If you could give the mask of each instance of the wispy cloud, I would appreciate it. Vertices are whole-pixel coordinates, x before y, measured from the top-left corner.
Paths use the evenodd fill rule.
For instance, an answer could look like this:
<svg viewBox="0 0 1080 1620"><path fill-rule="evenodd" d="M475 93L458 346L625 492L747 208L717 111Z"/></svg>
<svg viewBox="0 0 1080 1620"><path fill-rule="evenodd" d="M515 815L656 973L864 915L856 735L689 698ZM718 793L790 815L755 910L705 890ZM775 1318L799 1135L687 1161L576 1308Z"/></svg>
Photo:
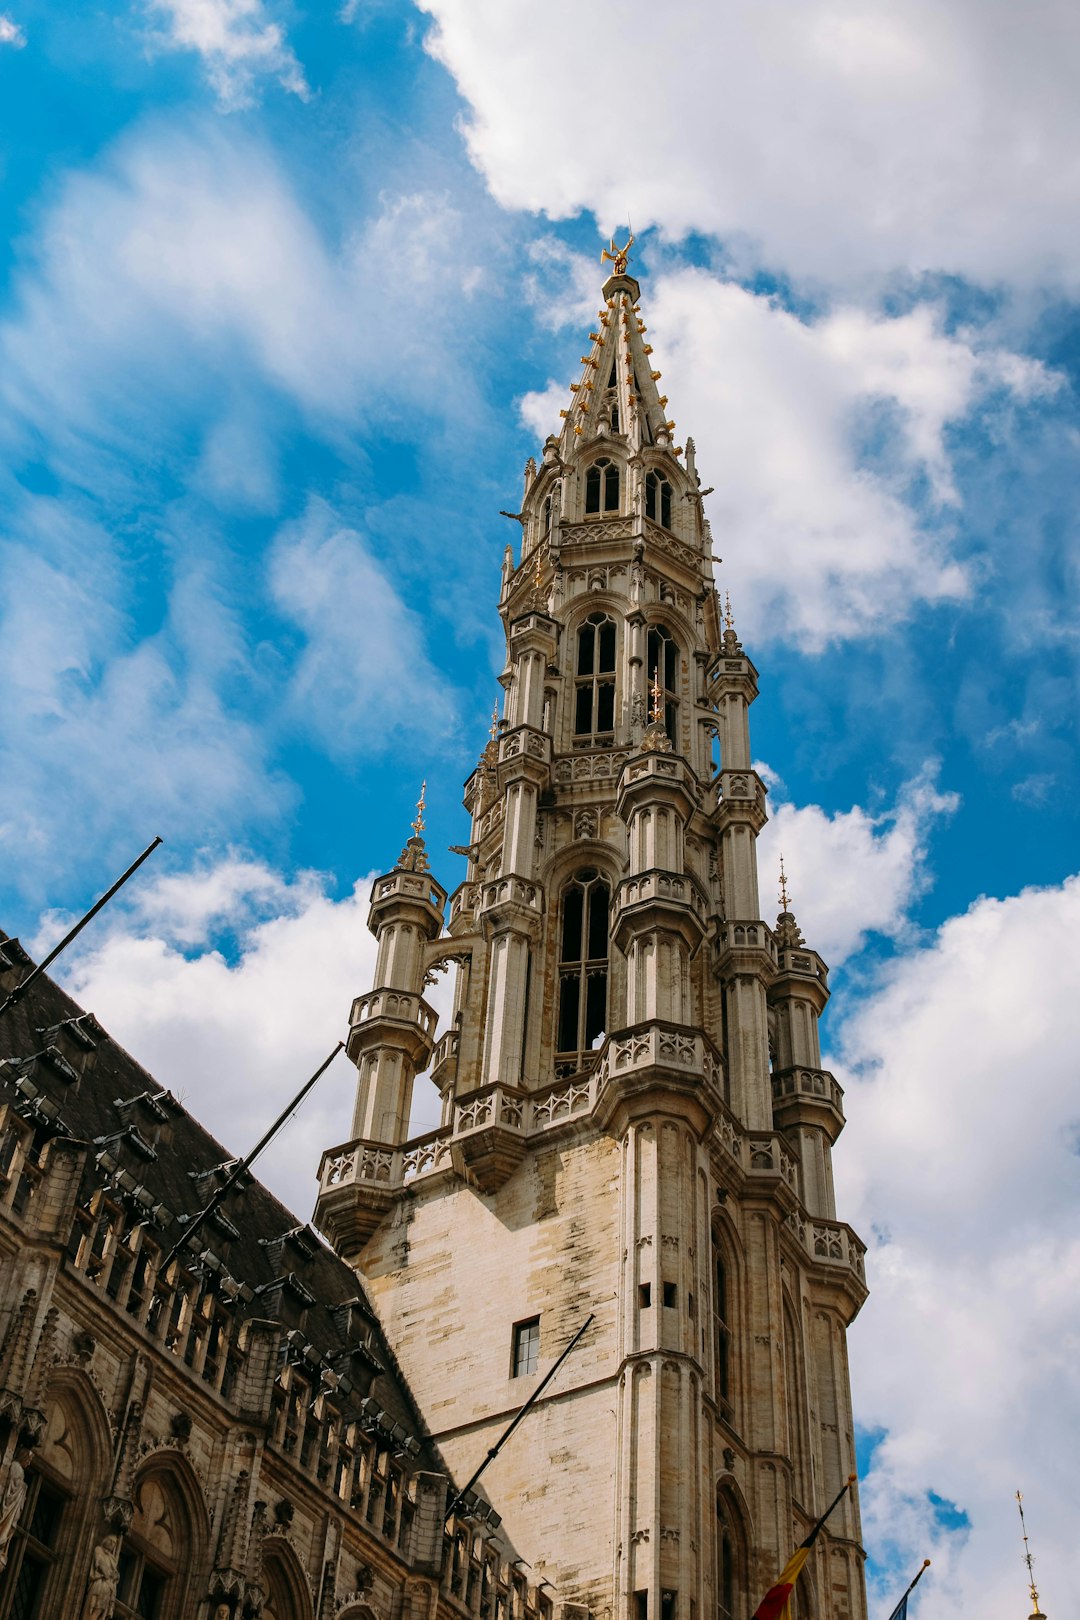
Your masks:
<svg viewBox="0 0 1080 1620"><path fill-rule="evenodd" d="M0 13L0 45L8 45L19 50L26 45L26 36L21 27L7 14Z"/></svg>
<svg viewBox="0 0 1080 1620"><path fill-rule="evenodd" d="M280 611L302 631L304 644L294 667L289 700L295 724L318 733L322 745L331 755L350 755L359 750L378 752L400 745L403 738L411 738L417 749L417 776L424 774L421 759L437 740L454 737L456 718L446 675L433 666L427 653L423 620L406 605L358 532L340 523L324 502L312 502L304 519L286 527L278 537L270 558L270 587Z"/></svg>
<svg viewBox="0 0 1080 1620"><path fill-rule="evenodd" d="M195 51L201 58L208 78L222 108L233 110L250 106L256 99L261 80L273 79L289 92L306 100L310 93L306 78L280 24L272 20L262 0L147 0L152 14L161 14L167 21L166 29L156 37L173 48Z"/></svg>

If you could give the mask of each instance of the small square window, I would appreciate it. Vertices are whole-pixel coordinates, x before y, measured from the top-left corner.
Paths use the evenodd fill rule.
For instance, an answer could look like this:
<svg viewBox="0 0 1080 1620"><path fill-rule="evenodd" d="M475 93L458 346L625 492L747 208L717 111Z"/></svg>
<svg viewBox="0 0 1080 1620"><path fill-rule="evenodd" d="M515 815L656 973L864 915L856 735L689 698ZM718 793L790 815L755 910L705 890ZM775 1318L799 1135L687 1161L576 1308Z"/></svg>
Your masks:
<svg viewBox="0 0 1080 1620"><path fill-rule="evenodd" d="M663 1303L666 1308L674 1308L677 1303L677 1285L673 1282L664 1281L663 1286Z"/></svg>
<svg viewBox="0 0 1080 1620"><path fill-rule="evenodd" d="M638 1293L639 1308L645 1309L651 1307L651 1284L647 1282L639 1284Z"/></svg>
<svg viewBox="0 0 1080 1620"><path fill-rule="evenodd" d="M532 1319L516 1324L513 1330L512 1353L512 1377L518 1377L534 1373L538 1369L540 1326L539 1316Z"/></svg>

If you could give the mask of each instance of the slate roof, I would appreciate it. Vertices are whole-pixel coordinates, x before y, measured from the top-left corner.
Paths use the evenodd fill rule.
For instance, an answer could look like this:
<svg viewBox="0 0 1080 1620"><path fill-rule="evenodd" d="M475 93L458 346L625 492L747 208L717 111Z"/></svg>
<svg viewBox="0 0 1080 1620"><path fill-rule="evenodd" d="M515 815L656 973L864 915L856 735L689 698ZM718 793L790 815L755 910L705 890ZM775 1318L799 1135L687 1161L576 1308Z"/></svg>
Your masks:
<svg viewBox="0 0 1080 1620"><path fill-rule="evenodd" d="M150 1216L164 1251L183 1233L182 1215L193 1216L204 1207L235 1157L54 981L43 975L20 1002L0 1016L0 1103L10 1103L36 1126L35 1149L57 1134L90 1144L83 1189L87 1197L107 1174L128 1173L122 1184ZM222 1206L223 1222L211 1217L194 1240L198 1250L209 1248L220 1261L239 1315L302 1323L292 1343L308 1345L339 1374L351 1378L358 1398L372 1376L371 1392L381 1410L417 1441L416 1465L445 1470L356 1273L252 1175L229 1192ZM30 972L31 961L18 943L0 929L0 1002Z"/></svg>

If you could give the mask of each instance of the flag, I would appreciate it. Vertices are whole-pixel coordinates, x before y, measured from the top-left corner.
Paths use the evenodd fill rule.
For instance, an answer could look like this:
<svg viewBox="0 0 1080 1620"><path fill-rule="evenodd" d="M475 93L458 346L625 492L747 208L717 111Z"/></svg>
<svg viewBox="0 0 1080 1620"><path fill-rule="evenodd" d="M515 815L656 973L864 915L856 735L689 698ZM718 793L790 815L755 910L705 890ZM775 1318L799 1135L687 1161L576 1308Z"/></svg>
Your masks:
<svg viewBox="0 0 1080 1620"><path fill-rule="evenodd" d="M817 1521L803 1543L794 1552L775 1583L765 1595L751 1620L789 1620L791 1595L798 1577L805 1565L819 1533L828 1518L855 1480L857 1476L851 1475L825 1512Z"/></svg>
<svg viewBox="0 0 1080 1620"><path fill-rule="evenodd" d="M767 1592L755 1612L753 1620L785 1620L789 1612L789 1601L797 1579L809 1556L811 1546L805 1543L796 1550L781 1573L775 1585Z"/></svg>

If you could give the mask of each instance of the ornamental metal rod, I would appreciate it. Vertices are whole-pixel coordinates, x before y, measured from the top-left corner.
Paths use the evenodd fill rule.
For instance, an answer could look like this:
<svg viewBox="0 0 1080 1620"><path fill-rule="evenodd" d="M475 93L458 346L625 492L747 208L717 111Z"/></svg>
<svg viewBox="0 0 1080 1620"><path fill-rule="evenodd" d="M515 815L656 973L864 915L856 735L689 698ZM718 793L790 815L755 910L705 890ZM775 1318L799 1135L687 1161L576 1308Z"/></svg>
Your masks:
<svg viewBox="0 0 1080 1620"><path fill-rule="evenodd" d="M155 1275L160 1275L187 1244L191 1236L212 1216L234 1184L246 1174L255 1160L290 1116L300 1105L344 1046L344 1041L339 1041L333 1049L260 1139L256 1145L243 1159L236 1161L222 1184L214 1193L205 1207L183 1225L183 1230L158 1267Z"/></svg>
<svg viewBox="0 0 1080 1620"><path fill-rule="evenodd" d="M484 1459L466 1484L453 1498L445 1513L444 1523L450 1519L459 1506L473 1489L482 1474L493 1460L543 1392L595 1318L595 1313L590 1313L589 1317L567 1345L552 1367L515 1416L493 1447L489 1449Z"/></svg>
<svg viewBox="0 0 1080 1620"><path fill-rule="evenodd" d="M0 1018L22 998L36 981L128 880L147 858L163 841L160 836L155 838L122 875L93 905L38 966L34 968L25 980L14 988L0 1006Z"/></svg>

